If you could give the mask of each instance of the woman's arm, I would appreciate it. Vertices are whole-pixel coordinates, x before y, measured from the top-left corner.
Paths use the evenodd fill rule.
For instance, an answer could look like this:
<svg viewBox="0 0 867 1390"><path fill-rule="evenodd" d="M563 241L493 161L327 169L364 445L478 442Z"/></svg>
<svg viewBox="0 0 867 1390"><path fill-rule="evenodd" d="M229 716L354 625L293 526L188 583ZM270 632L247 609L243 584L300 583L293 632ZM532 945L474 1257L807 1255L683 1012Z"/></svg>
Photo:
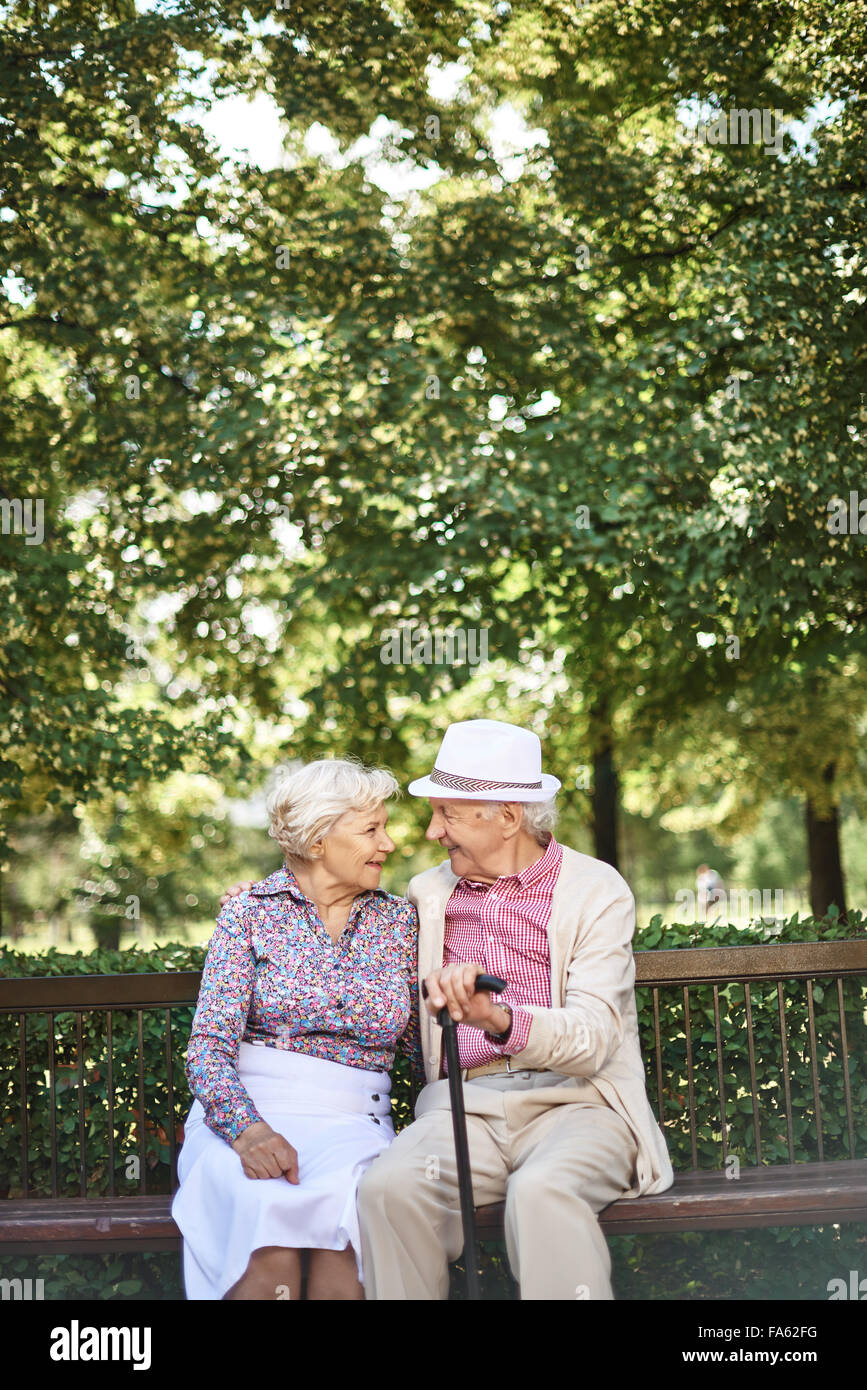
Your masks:
<svg viewBox="0 0 867 1390"><path fill-rule="evenodd" d="M249 1126L263 1121L237 1074L237 1057L246 1027L254 980L255 964L243 907L237 898L231 900L220 913L207 955L187 1053L186 1074L193 1094L202 1104L207 1125L230 1144Z"/></svg>

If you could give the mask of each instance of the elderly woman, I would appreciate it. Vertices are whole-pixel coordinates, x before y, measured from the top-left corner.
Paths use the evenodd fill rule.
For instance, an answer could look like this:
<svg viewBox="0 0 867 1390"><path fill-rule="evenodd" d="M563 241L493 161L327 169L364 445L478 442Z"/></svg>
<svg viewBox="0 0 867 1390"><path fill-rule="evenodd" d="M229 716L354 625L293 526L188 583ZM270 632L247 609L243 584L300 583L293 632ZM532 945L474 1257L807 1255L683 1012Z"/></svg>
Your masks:
<svg viewBox="0 0 867 1390"><path fill-rule="evenodd" d="M417 916L413 905L378 888L383 864L395 845L386 832L387 802L398 790L391 773L342 760L322 760L295 771L280 784L269 802L270 832L284 852L286 866L232 899L223 908L209 947L188 1051L187 1074L195 1099L185 1130L173 1216L184 1237L184 1285L189 1299L297 1299L301 1292L301 1252L309 1251L308 1299L363 1299L363 1278L355 1192L362 1173L395 1136L390 1116L390 1070L398 1044L421 1074L416 973Z"/></svg>

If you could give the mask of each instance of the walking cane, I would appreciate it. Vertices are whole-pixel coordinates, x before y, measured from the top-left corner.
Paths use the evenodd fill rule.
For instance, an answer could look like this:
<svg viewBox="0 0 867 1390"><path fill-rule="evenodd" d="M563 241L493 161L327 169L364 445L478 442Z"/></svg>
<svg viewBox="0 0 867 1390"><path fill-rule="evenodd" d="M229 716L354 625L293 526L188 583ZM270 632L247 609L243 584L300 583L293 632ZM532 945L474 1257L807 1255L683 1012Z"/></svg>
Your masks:
<svg viewBox="0 0 867 1390"><path fill-rule="evenodd" d="M480 1297L478 1277L478 1260L471 1172L468 1149L465 1112L459 1061L455 1020L450 1015L447 1007L442 1007L437 1016L437 1021L442 1029L447 1064L463 1231L467 1295L468 1299L478 1301ZM482 973L475 979L474 992L480 991L501 993L507 988L507 981ZM427 998L428 993L426 984L422 980L422 997Z"/></svg>

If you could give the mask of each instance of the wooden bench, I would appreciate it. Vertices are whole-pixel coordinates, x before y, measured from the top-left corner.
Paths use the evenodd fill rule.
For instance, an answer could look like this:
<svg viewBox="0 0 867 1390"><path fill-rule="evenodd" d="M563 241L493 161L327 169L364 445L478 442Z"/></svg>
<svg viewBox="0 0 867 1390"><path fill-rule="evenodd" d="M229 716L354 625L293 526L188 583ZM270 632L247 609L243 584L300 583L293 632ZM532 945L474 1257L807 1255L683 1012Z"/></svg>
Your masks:
<svg viewBox="0 0 867 1390"><path fill-rule="evenodd" d="M608 1235L867 1221L867 1026L867 937L855 940L635 952L636 974L651 1103L668 1136L676 1172L674 1185L663 1194L613 1202L599 1217ZM148 1192L145 1124L135 1123L139 1170L135 1193L118 1194L115 1159L133 1131L115 1115L116 1066L112 1051L113 1021L117 1013L134 1014L138 1048L135 1076L139 1121L146 1108L143 1016L153 1009L164 1015L168 1112L176 1118L187 1106L186 1082L178 1078L173 1046L173 1013L196 1002L200 973L182 973L0 980L0 1015L17 1021L17 1045L0 1058L6 1113L17 1103L21 1127L20 1196L0 1201L0 1255L37 1250L93 1252L179 1249L180 1237L170 1215L171 1192ZM76 1060L66 1084L78 1093L78 1196L62 1194L57 1151L56 1101L49 1117L50 1196L32 1191L31 1098L27 1095L28 1016L47 1015L47 1096L57 1097L56 1043L73 1041ZM109 1195L88 1198L83 1018L93 1012L106 1014L105 1092L108 1139ZM683 1059L674 1069L664 1067L660 1011L672 1008L672 990L682 1015ZM767 1019L768 995L756 1013L752 989L774 993L779 1060L765 1055L756 1037L756 1022ZM503 1203L478 1209L479 1233L484 1238L502 1238ZM842 1099L845 1123L826 1133L822 1098L835 1090ZM166 1118L165 1129L172 1189L176 1185L177 1127ZM822 1035L816 1005L831 988L837 1014ZM695 1096L709 1078L714 1073L712 1114L702 1113ZM796 1022L787 1013L784 984L802 993ZM742 1151L752 1140L754 1163L741 1163L730 1142L737 1128ZM738 999L744 1008L742 1037L734 1038L732 1019ZM718 1135L719 1154L709 1163L707 1133ZM742 1073L732 1095L725 1074L733 1069ZM56 1029L55 1017L70 1017L73 1028ZM689 1164L679 1162L675 1151L688 1149ZM760 1082L771 1065L777 1080Z"/></svg>

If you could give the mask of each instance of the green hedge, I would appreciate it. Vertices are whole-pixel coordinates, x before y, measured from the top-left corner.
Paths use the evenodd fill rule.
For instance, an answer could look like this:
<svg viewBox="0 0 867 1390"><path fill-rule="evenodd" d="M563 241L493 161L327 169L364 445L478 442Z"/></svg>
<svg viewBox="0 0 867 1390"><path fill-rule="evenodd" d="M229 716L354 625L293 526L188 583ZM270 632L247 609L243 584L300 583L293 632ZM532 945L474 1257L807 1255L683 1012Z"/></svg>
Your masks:
<svg viewBox="0 0 867 1390"><path fill-rule="evenodd" d="M866 1265L863 1226L656 1237L612 1238L615 1286L619 1297L825 1297L827 1279ZM45 1277L47 1297L181 1297L178 1261L174 1255L26 1257L0 1260L1 1276ZM179 1142L190 1101L182 1064L193 1008L173 1009L174 1109L168 1118L165 1010L144 1011L144 1146L148 1192L170 1191L169 1122ZM201 969L205 948L172 944L158 949L62 954L53 949L37 956L0 951L0 975L11 977ZM755 985L751 988L763 1161L788 1162L776 986ZM133 1012L114 1012L115 1183L118 1194L138 1191L142 1136L138 1084L137 1024ZM663 925L658 917L636 935L635 950L761 942L848 938L865 934L863 917L853 912L847 925L835 919L793 918L779 929ZM730 1151L746 1165L756 1162L752 1108L748 1098L749 1080L742 985L719 989ZM712 988L690 988L699 1167L721 1167L720 1124ZM691 1166L682 989L660 990L664 1117L674 1169ZM109 1192L105 1012L83 1015L83 1052L88 1196ZM836 989L813 990L826 1159L848 1157ZM55 1014L56 1116L60 1194L79 1193L78 1062L74 1015ZM784 983L796 1160L816 1157L805 983ZM50 1194L47 1017L33 1014L27 1021L27 1089L30 1106L30 1192ZM20 1101L17 1018L0 1018L0 1097L4 1122L0 1142L0 1196L20 1195ZM845 983L844 996L857 1157L867 1153L867 1041L864 980ZM639 1017L650 1099L656 1109L651 991L638 989ZM394 1121L398 1129L411 1119L409 1081L406 1064L399 1058L393 1073ZM488 1296L513 1297L500 1248L488 1251ZM792 1262L791 1247L808 1257Z"/></svg>

